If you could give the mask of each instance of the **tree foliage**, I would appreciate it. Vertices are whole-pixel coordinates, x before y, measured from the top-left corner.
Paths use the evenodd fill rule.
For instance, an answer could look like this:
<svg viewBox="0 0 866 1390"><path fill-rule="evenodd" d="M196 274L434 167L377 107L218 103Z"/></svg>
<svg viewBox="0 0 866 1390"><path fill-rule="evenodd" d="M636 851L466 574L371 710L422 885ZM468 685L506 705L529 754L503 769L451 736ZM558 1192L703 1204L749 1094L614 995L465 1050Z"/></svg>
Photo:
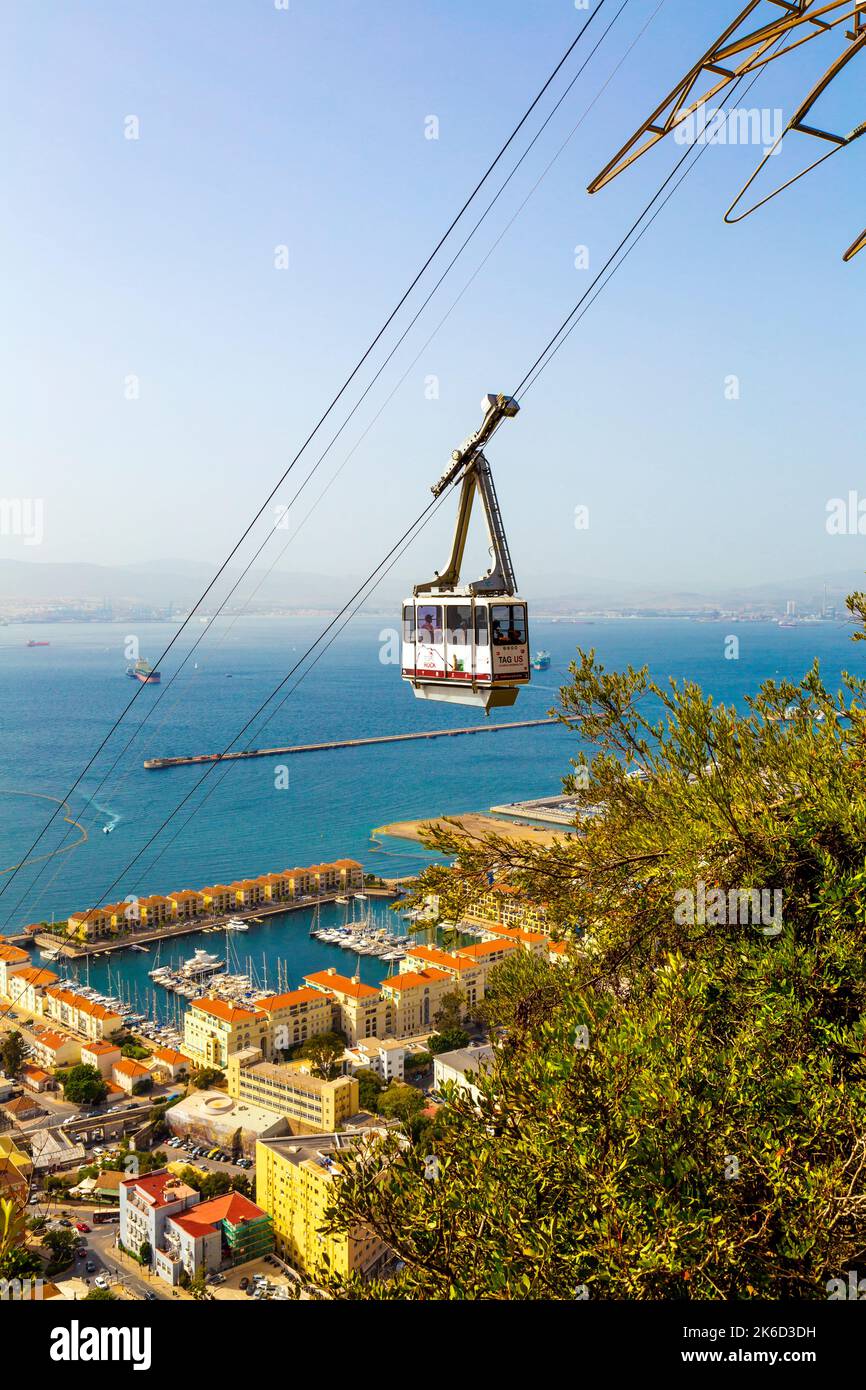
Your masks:
<svg viewBox="0 0 866 1390"><path fill-rule="evenodd" d="M424 871L414 901L436 892L442 913L454 918L495 879L505 880L531 903L542 904L567 950L555 960L514 952L492 975L482 1015L497 1046L491 1067L472 1079L481 1099L450 1085L435 1135L435 1177L423 1148L395 1134L346 1158L329 1217L330 1229L372 1228L404 1263L395 1281L367 1286L335 1279L334 1289L351 1297L552 1298L825 1298L827 1282L866 1257L866 685L849 674L836 695L826 690L816 664L800 682L767 682L741 710L717 704L690 681L659 686L642 670L608 674L591 653L579 653L557 714L581 742L565 784L581 808L576 833L546 846L495 836L472 838L456 822L430 833L430 844L460 864Z"/></svg>
<svg viewBox="0 0 866 1390"><path fill-rule="evenodd" d="M77 1064L62 1074L63 1093L66 1100L76 1104L97 1104L103 1100L107 1093L107 1085L97 1069L88 1064Z"/></svg>

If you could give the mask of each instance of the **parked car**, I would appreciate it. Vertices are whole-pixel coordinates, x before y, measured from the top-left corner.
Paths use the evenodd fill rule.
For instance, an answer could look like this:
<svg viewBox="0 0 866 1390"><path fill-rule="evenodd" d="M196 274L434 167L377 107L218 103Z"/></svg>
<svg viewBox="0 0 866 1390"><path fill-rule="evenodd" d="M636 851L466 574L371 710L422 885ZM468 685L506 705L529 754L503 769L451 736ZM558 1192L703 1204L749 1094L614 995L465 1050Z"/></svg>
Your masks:
<svg viewBox="0 0 866 1390"><path fill-rule="evenodd" d="M249 1285L250 1281L248 1276L243 1276L240 1281L239 1286L242 1289L246 1289Z"/></svg>
<svg viewBox="0 0 866 1390"><path fill-rule="evenodd" d="M76 1222L75 1225L76 1230L82 1233L90 1233L91 1227L85 1222Z"/></svg>
<svg viewBox="0 0 866 1390"><path fill-rule="evenodd" d="M96 1267L95 1263L92 1259L88 1259L85 1268L87 1273L91 1273L95 1272Z"/></svg>
<svg viewBox="0 0 866 1390"><path fill-rule="evenodd" d="M39 1197L35 1194L30 1196L29 1201L29 1205L38 1205L39 1201Z"/></svg>

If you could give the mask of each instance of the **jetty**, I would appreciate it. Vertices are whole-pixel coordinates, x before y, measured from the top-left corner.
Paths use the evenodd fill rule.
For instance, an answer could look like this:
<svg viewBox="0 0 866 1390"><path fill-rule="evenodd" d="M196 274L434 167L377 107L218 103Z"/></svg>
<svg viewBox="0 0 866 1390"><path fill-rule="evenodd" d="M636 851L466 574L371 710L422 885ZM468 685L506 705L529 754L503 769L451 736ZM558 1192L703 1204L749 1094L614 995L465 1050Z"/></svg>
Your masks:
<svg viewBox="0 0 866 1390"><path fill-rule="evenodd" d="M178 766L275 756L284 756L407 741L496 733L502 731L558 724L558 720L547 717L540 719L412 732L289 746L252 749L229 752L146 759L142 765L149 771Z"/></svg>

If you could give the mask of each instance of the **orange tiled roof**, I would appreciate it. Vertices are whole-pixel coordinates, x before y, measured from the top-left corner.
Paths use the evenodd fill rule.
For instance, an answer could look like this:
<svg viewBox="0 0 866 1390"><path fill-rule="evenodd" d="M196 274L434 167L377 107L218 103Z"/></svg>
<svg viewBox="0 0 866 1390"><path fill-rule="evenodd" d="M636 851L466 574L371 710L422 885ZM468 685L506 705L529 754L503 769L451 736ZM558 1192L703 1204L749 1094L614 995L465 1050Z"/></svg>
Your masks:
<svg viewBox="0 0 866 1390"><path fill-rule="evenodd" d="M58 976L49 970L42 968L30 967L15 973L12 978L18 980L23 980L30 984L37 985L48 985L57 980Z"/></svg>
<svg viewBox="0 0 866 1390"><path fill-rule="evenodd" d="M398 991L416 988L420 986L441 982L450 978L446 972L434 969L415 972L405 972L382 981L382 989L394 989Z"/></svg>
<svg viewBox="0 0 866 1390"><path fill-rule="evenodd" d="M509 927L502 924L488 924L484 929L489 933L528 943L538 942L546 939L543 933L530 931L523 928Z"/></svg>
<svg viewBox="0 0 866 1390"><path fill-rule="evenodd" d="M103 1042L94 1042L92 1043L82 1043L82 1050L94 1055L102 1055L120 1051L119 1047L115 1044Z"/></svg>
<svg viewBox="0 0 866 1390"><path fill-rule="evenodd" d="M20 961L25 961L29 959L28 953L24 950L13 945L0 944L0 959L10 964Z"/></svg>
<svg viewBox="0 0 866 1390"><path fill-rule="evenodd" d="M182 1053L173 1049L160 1047L153 1050L153 1058L157 1060L173 1066L189 1065L189 1059Z"/></svg>
<svg viewBox="0 0 866 1390"><path fill-rule="evenodd" d="M206 998L194 1001L192 1009L203 1011L228 1023L239 1023L256 1020L257 1014L252 1010L230 1005L219 999Z"/></svg>
<svg viewBox="0 0 866 1390"><path fill-rule="evenodd" d="M489 942L477 943L467 947L458 948L457 954L470 958L479 958L493 954L499 951L519 949L517 943L506 939Z"/></svg>
<svg viewBox="0 0 866 1390"><path fill-rule="evenodd" d="M141 1063L131 1058L124 1058L114 1065L113 1072L118 1073L132 1078L145 1076L149 1075L149 1069Z"/></svg>
<svg viewBox="0 0 866 1390"><path fill-rule="evenodd" d="M256 1001L256 1009L269 1013L284 1008L308 1002L321 1002L323 997L322 991L310 988L301 988L286 993L270 996Z"/></svg>
<svg viewBox="0 0 866 1390"><path fill-rule="evenodd" d="M57 1033L48 1030L38 1034L38 1043L53 1051L58 1050L72 1040Z"/></svg>
<svg viewBox="0 0 866 1390"><path fill-rule="evenodd" d="M413 959L419 959L439 968L459 971L473 968L472 962L438 949L421 945L407 949L407 958Z"/></svg>
<svg viewBox="0 0 866 1390"><path fill-rule="evenodd" d="M331 990L358 999L378 996L379 990L358 980L348 978L331 969L311 974L304 977L306 981L316 986Z"/></svg>

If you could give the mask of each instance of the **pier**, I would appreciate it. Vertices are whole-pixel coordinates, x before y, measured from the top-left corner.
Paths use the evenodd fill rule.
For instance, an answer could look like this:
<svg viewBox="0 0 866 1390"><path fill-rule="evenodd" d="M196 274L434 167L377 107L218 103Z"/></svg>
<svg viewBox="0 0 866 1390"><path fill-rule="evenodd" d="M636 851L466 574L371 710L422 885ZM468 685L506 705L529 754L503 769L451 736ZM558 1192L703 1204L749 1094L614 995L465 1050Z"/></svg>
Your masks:
<svg viewBox="0 0 866 1390"><path fill-rule="evenodd" d="M422 731L290 746L244 750L225 753L204 754L146 759L142 765L148 770L156 770L178 766L262 757L283 756L406 741L452 737L477 734L493 734L501 731L558 724L559 720L548 718L521 721L516 721L459 728Z"/></svg>

